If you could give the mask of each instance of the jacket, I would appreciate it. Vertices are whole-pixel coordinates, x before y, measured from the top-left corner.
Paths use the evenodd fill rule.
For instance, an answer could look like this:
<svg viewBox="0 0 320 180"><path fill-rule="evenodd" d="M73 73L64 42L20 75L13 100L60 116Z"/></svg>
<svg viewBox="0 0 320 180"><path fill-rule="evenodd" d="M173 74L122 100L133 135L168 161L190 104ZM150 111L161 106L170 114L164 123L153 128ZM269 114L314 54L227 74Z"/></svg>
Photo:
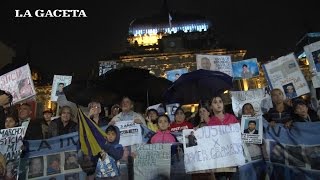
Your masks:
<svg viewBox="0 0 320 180"><path fill-rule="evenodd" d="M235 123L239 123L239 122L234 115L227 113L226 114L225 112L224 117L223 121L222 121L218 118L215 116L214 116L209 120L208 125L209 126L224 125L229 125Z"/></svg>
<svg viewBox="0 0 320 180"><path fill-rule="evenodd" d="M148 143L154 144L157 143L171 143L178 142L177 138L172 134L171 134L169 130L163 131L158 130L156 134L153 135L150 139Z"/></svg>
<svg viewBox="0 0 320 180"><path fill-rule="evenodd" d="M124 152L123 147L120 143L119 145L120 139L120 131L118 127L116 126L111 125L107 127L107 128L111 126L116 130L116 137L114 141L112 142L106 142L103 147L102 147L105 152L109 155L113 157L116 161L121 159L123 155Z"/></svg>
<svg viewBox="0 0 320 180"><path fill-rule="evenodd" d="M49 138L66 134L74 132L76 132L78 128L77 127L77 123L76 123L70 119L69 123L65 126L64 127L60 117L58 118L53 120L50 124L48 128L48 136Z"/></svg>

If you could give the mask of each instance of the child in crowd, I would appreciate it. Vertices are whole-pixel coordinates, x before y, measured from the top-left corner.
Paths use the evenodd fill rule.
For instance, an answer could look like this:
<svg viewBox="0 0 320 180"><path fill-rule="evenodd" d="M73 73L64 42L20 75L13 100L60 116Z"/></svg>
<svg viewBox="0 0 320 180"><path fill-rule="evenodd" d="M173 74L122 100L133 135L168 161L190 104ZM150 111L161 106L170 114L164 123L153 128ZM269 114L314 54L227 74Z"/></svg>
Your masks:
<svg viewBox="0 0 320 180"><path fill-rule="evenodd" d="M318 116L316 112L308 107L306 103L301 99L298 99L293 102L293 106L294 114L296 115L294 119L295 122L311 122L320 121Z"/></svg>
<svg viewBox="0 0 320 180"><path fill-rule="evenodd" d="M184 129L193 129L193 125L189 122L185 120L185 115L183 110L180 106L179 108L177 108L174 114L174 116L175 122L171 123L170 127L170 131L173 132L180 132Z"/></svg>
<svg viewBox="0 0 320 180"><path fill-rule="evenodd" d="M158 111L154 109L150 109L147 111L147 115L146 119L147 123L147 127L154 132L157 132L158 128L157 121L158 115Z"/></svg>
<svg viewBox="0 0 320 180"><path fill-rule="evenodd" d="M18 125L18 121L17 117L16 117L13 115L7 115L6 119L5 120L5 127L6 129L11 128L13 128L17 126Z"/></svg>
<svg viewBox="0 0 320 180"><path fill-rule="evenodd" d="M273 89L271 92L271 97L273 104L273 108L271 108L268 112L266 116L266 120L269 121L270 125L270 126L274 127L275 125L275 123L282 123L288 128L291 126L292 120L294 116L293 112L293 108L285 103L285 99L284 94L280 89Z"/></svg>
<svg viewBox="0 0 320 180"><path fill-rule="evenodd" d="M254 116L255 115L255 111L253 105L251 103L247 103L243 105L242 110L242 115L249 115Z"/></svg>
<svg viewBox="0 0 320 180"><path fill-rule="evenodd" d="M112 125L108 126L105 132L106 132L106 142L104 146L102 148L104 149L99 154L102 161L105 162L106 158L108 158L107 160L108 164L104 163L100 163L98 162L96 170L96 179L106 179L104 178L112 179L116 179L119 177L120 173L119 169L117 165L117 161L119 161L123 155L124 149L123 151L123 147L120 143L119 145L120 137L120 131L118 127L116 126Z"/></svg>
<svg viewBox="0 0 320 180"><path fill-rule="evenodd" d="M211 102L212 116L209 122L208 121L208 126L228 125L236 123L240 123L239 122L235 116L231 114L227 113L224 112L224 103L221 96L214 96ZM236 173L236 167L228 167L224 168L221 168L215 169L215 179L219 179L217 180L224 179L231 179L232 176L235 171Z"/></svg>
<svg viewBox="0 0 320 180"><path fill-rule="evenodd" d="M225 125L227 125L235 123L239 123L239 122L234 115L227 113L224 112L224 104L222 99L221 96L216 96L212 98L211 105L212 111L213 113L211 118L209 122L208 121L208 126Z"/></svg>
<svg viewBox="0 0 320 180"><path fill-rule="evenodd" d="M149 141L149 143L153 144L156 143L171 143L178 142L177 138L172 134L171 134L169 129L168 131L170 119L169 118L167 115L162 115L158 117L157 121L158 129L157 133L152 136Z"/></svg>

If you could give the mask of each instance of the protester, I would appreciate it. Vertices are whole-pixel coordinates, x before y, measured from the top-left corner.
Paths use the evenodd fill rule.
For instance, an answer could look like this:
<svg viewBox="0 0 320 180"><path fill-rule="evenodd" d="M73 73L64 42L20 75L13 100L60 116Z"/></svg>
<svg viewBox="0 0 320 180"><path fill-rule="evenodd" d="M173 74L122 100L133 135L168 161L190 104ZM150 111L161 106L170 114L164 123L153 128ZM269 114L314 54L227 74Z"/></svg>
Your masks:
<svg viewBox="0 0 320 180"><path fill-rule="evenodd" d="M307 105L303 100L298 99L293 102L293 108L295 116L294 121L295 122L311 122L320 121L319 117L315 111L310 108L309 109Z"/></svg>
<svg viewBox="0 0 320 180"><path fill-rule="evenodd" d="M17 126L18 124L18 118L13 115L7 115L5 121L5 127L6 129L11 128L13 128Z"/></svg>
<svg viewBox="0 0 320 180"><path fill-rule="evenodd" d="M19 126L23 126L27 127L26 133L25 136L24 140L34 140L41 139L42 137L42 133L41 126L40 122L35 120L31 118L32 113L32 109L30 104L26 103L23 103L18 109Z"/></svg>
<svg viewBox="0 0 320 180"><path fill-rule="evenodd" d="M5 127L5 117L4 106L8 105L10 101L10 97L6 94L2 94L1 96L0 94L0 129L6 128Z"/></svg>
<svg viewBox="0 0 320 180"><path fill-rule="evenodd" d="M271 127L275 127L275 123L281 123L285 125L285 127L289 128L290 127L294 116L292 107L287 105L285 102L284 96L283 92L279 89L273 89L271 92L271 96L273 104L273 108L269 109L265 119L269 122Z"/></svg>
<svg viewBox="0 0 320 180"><path fill-rule="evenodd" d="M209 122L208 121L208 126L228 125L236 123L240 123L239 122L234 115L227 113L224 112L224 103L221 96L213 96L211 102L212 116ZM234 172L236 172L236 168L234 167L228 167L224 168L218 168L217 171L219 171L215 173L215 178L219 180L222 179L230 179L233 175Z"/></svg>
<svg viewBox="0 0 320 180"><path fill-rule="evenodd" d="M170 127L170 131L173 132L180 132L184 129L193 129L193 125L189 122L185 120L185 115L183 110L180 106L179 108L177 108L174 114L174 122L171 123Z"/></svg>
<svg viewBox="0 0 320 180"><path fill-rule="evenodd" d="M111 108L110 115L108 117L108 124L112 119L112 118L119 114L121 110L119 105L118 104L114 104Z"/></svg>
<svg viewBox="0 0 320 180"><path fill-rule="evenodd" d="M49 127L51 123L52 120L51 119L53 115L53 113L51 109L49 109L44 111L43 112L43 119L41 121L42 135L43 139L45 139L49 138Z"/></svg>
<svg viewBox="0 0 320 180"><path fill-rule="evenodd" d="M90 119L94 122L100 127L105 126L107 125L107 121L105 117L101 115L101 104L99 102L93 101L88 104L89 113L88 115Z"/></svg>
<svg viewBox="0 0 320 180"><path fill-rule="evenodd" d="M60 116L59 118L55 119L50 123L48 131L48 137L53 137L62 135L77 131L77 123L76 123L72 120L74 116L72 111L71 107L67 106L63 106L61 109Z"/></svg>
<svg viewBox="0 0 320 180"><path fill-rule="evenodd" d="M158 111L154 109L150 109L147 111L147 115L146 119L147 123L147 127L154 132L157 132L158 128L158 122L157 124L158 115Z"/></svg>
<svg viewBox="0 0 320 180"><path fill-rule="evenodd" d="M199 128L206 126L207 126L210 119L210 107L207 105L201 105L201 106L198 111L199 117L199 121L200 121L196 127L196 129Z"/></svg>
<svg viewBox="0 0 320 180"><path fill-rule="evenodd" d="M158 129L156 133L149 139L149 143L153 144L156 143L171 143L178 142L177 137L176 139L175 135L171 134L170 130L168 130L170 123L170 118L166 115L161 115L156 119L157 123Z"/></svg>
<svg viewBox="0 0 320 180"><path fill-rule="evenodd" d="M103 163L106 158L109 158L109 164L103 164L103 165L102 169L98 168L99 164L98 165L96 169L96 178L97 180L102 179L105 177L112 179L119 179L119 171L120 171L117 165L117 161L119 161L123 155L124 151L122 146L123 145L119 144L120 140L120 131L118 127L111 125L109 126L108 126L105 132L106 132L106 142L103 147L103 151L100 152L100 158ZM106 176L105 176L104 171L107 175Z"/></svg>
<svg viewBox="0 0 320 180"><path fill-rule="evenodd" d="M112 119L109 123L109 125L113 125L118 121L132 121L138 124L146 125L145 119L139 114L133 111L134 106L134 102L128 97L123 97L122 101L121 102L121 106L122 112L119 113L119 114L112 118Z"/></svg>

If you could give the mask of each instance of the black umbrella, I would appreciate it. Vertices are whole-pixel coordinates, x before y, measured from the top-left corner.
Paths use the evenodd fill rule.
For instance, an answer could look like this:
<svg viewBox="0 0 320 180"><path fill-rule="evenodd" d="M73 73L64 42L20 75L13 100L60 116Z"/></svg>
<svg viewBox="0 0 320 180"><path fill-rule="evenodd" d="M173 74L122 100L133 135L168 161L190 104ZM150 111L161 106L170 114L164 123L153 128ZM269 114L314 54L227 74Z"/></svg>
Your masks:
<svg viewBox="0 0 320 180"><path fill-rule="evenodd" d="M202 100L209 99L216 95L223 93L226 90L230 90L233 86L232 81L232 77L222 72L216 71L212 71L200 69L200 70L193 71L188 73L182 74L164 94L165 102L168 103L177 103L184 104L197 103Z"/></svg>
<svg viewBox="0 0 320 180"><path fill-rule="evenodd" d="M109 71L98 81L99 87L103 87L119 95L124 96L128 96L135 101L144 103L147 106L163 102L162 96L166 89L172 85L172 82L164 78L157 77L149 73L149 70L139 68L127 67L123 67L125 68L116 69Z"/></svg>
<svg viewBox="0 0 320 180"><path fill-rule="evenodd" d="M101 103L102 105L106 106L114 104L119 102L120 98L121 97L117 94L108 90L98 86L95 81L91 81L85 80L83 81L75 81L70 84L63 89L65 95L68 101L74 102L76 104L84 106L87 106L89 102L93 101L97 101Z"/></svg>

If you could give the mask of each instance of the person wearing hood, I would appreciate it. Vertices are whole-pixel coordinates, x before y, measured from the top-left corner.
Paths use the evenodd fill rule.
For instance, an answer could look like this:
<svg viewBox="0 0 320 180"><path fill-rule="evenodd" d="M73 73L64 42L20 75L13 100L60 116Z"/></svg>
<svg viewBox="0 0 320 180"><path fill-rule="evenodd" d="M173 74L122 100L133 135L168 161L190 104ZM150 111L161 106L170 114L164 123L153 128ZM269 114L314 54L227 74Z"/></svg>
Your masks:
<svg viewBox="0 0 320 180"><path fill-rule="evenodd" d="M124 151L123 147L120 143L119 145L120 139L120 131L118 127L116 126L111 125L109 126L108 126L105 132L106 132L106 143L102 146L103 152L102 150L99 154L99 158L101 159L100 163L98 162L96 170L96 178L99 179L106 179L104 178L112 179L116 179L120 174L120 170L118 169L117 162L122 158ZM110 158L107 161L106 158ZM108 164L104 163L108 161ZM97 167L100 165L100 168Z"/></svg>

